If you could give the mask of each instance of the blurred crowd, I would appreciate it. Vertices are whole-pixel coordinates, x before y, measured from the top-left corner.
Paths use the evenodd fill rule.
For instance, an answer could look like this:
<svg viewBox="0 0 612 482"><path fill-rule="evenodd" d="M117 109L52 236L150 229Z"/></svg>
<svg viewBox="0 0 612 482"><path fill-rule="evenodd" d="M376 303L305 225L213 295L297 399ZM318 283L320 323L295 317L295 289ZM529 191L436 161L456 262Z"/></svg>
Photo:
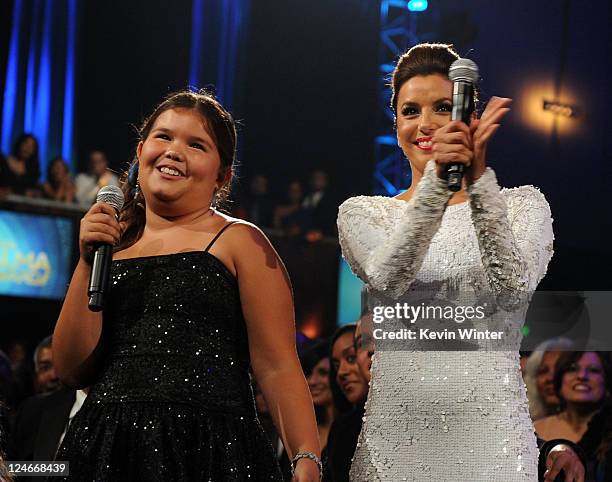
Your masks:
<svg viewBox="0 0 612 482"><path fill-rule="evenodd" d="M270 185L270 179L262 174L255 174L250 179L240 180L233 190L232 201L225 208L235 216L252 222L265 229L275 229L290 237L301 237L312 242L328 237L335 237L337 210L341 200L329 182L328 174L321 170L314 170L310 175L307 183L294 179L277 189ZM94 202L99 189L107 185L119 185L119 178L109 167L109 161L105 152L101 150L92 150L87 157L87 172L79 173L73 177L67 161L60 156L49 160L44 184L39 182L41 175L38 142L34 136L26 133L19 137L8 155L0 154L0 197L9 193L35 198L44 198L71 204L75 203L86 209Z"/></svg>
<svg viewBox="0 0 612 482"><path fill-rule="evenodd" d="M235 200L230 206L233 216L250 221L263 228L280 230L285 235L291 237L300 237L312 242L320 240L325 237L333 237L337 236L336 227L337 210L341 200L329 181L328 174L322 170L316 169L310 174L307 185L298 180L294 180L284 183L285 191L273 189L267 176L260 174L256 174L242 186L235 188Z"/></svg>
<svg viewBox="0 0 612 482"><path fill-rule="evenodd" d="M574 351L571 340L555 339L542 344L534 352L520 352L521 369L528 393L529 407L537 437L543 441L562 439L574 442L579 447L586 462L586 482L612 481L612 425L610 393L612 370L610 352ZM371 333L372 318L366 314L357 323L340 326L330 339L309 340L301 335L298 344L303 371L310 389L315 409L324 462L324 482L348 481L351 461L357 442L369 389L370 374L374 345ZM52 351L52 336L44 338L31 353L24 342L16 340L3 347L5 351L0 351L0 410L3 439L0 447L9 460L52 460L70 421L78 411L87 395L87 390L74 390L62 385L54 369ZM290 466L281 438L275 429L263 395L253 379L253 393L260 420L278 457L288 482L290 478Z"/></svg>
<svg viewBox="0 0 612 482"><path fill-rule="evenodd" d="M67 203L77 203L86 208L94 202L99 189L110 184L118 185L119 181L117 176L109 170L109 163L106 154L100 150L92 150L88 156L88 170L73 177L70 171L68 162L61 157L55 157L48 162L45 182L41 184L39 180L41 175L38 142L34 136L26 133L22 135L16 140L11 151L6 157L0 153L0 195L13 194L21 195L33 198L44 198Z"/></svg>

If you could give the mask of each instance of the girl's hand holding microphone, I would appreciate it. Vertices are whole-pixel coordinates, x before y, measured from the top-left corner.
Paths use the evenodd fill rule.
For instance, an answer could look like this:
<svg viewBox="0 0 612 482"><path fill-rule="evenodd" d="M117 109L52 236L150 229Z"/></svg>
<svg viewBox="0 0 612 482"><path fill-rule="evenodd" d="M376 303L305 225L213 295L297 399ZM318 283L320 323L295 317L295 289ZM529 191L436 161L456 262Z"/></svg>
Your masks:
<svg viewBox="0 0 612 482"><path fill-rule="evenodd" d="M80 225L79 243L80 253L80 259L84 261L87 265L92 265L95 249L102 244L108 244L115 247L119 242L121 234L121 228L116 216L116 209L109 204L104 202L96 202L89 210L81 220Z"/></svg>

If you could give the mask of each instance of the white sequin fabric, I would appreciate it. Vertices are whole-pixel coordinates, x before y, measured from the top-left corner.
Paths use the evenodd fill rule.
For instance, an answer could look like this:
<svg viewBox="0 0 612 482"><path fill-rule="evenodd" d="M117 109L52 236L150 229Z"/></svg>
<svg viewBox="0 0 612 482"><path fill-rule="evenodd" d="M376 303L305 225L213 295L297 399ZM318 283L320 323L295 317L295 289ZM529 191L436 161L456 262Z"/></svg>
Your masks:
<svg viewBox="0 0 612 482"><path fill-rule="evenodd" d="M361 432L351 468L351 481L419 481L507 481L537 481L537 445L527 406L526 390L519 371L517 351L441 351L413 350L406 344L401 350L377 350L373 358L371 383ZM392 198L361 196L349 199L340 206L338 221L339 237L343 255L353 270L366 284L372 298L389 304L418 289L472 293L476 298L486 291L501 309L511 311L534 290L545 274L552 252L553 235L550 208L540 191L531 186L500 190L494 172L489 168L470 188L468 202L446 206L451 194L436 174L434 162L430 160L410 202ZM520 325L513 330L520 335Z"/></svg>

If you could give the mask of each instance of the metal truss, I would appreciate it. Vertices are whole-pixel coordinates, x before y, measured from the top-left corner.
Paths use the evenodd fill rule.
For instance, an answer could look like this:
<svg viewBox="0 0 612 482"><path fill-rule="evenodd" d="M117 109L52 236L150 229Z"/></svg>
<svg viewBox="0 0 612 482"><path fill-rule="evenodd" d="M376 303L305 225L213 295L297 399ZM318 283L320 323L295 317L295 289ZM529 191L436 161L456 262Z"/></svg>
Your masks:
<svg viewBox="0 0 612 482"><path fill-rule="evenodd" d="M417 18L425 13L408 11L406 0L380 0L380 42L379 85L380 127L379 134L375 139L375 145L374 194L387 195L393 196L406 189L410 183L410 173L405 159L401 151L398 147L394 127L394 115L389 105L391 92L389 87L390 75L398 58L408 47L424 41L430 41L434 39L435 32L417 33ZM427 11L428 17L436 18L437 11L431 12Z"/></svg>

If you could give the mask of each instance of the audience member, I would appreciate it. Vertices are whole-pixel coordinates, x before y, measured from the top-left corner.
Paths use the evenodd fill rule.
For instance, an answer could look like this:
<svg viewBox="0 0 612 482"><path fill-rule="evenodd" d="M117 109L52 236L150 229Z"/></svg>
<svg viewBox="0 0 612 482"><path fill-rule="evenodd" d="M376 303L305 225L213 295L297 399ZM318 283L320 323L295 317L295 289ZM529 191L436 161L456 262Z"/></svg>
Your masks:
<svg viewBox="0 0 612 482"><path fill-rule="evenodd" d="M52 343L52 334L41 341L36 348L34 353L35 375L35 390L38 394L51 392L54 391L60 387L60 381L55 370L53 362Z"/></svg>
<svg viewBox="0 0 612 482"><path fill-rule="evenodd" d="M326 448L330 428L333 422L335 413L334 403L330 385L330 369L329 344L325 341L321 341L312 346L302 355L301 360L303 370L309 386L315 410L317 421L320 445L322 450Z"/></svg>
<svg viewBox="0 0 612 482"><path fill-rule="evenodd" d="M55 157L49 164L47 170L47 180L43 186L43 193L47 198L59 201L70 203L75 201L76 188L67 164L61 157Z"/></svg>
<svg viewBox="0 0 612 482"><path fill-rule="evenodd" d="M294 181L289 184L286 197L285 203L279 205L275 207L274 212L273 226L278 229L283 229L287 235L294 236L301 233L301 222L300 218L302 213L301 208L303 197L303 189L299 181Z"/></svg>
<svg viewBox="0 0 612 482"><path fill-rule="evenodd" d="M574 346L573 342L565 338L555 338L544 342L537 346L535 350L531 353L525 364L525 369L524 380L527 388L527 392L530 414L533 421L555 414L559 406L559 400L555 392L553 383L555 374L555 365L563 350L572 350Z"/></svg>
<svg viewBox="0 0 612 482"><path fill-rule="evenodd" d="M371 379L371 367L375 346L373 335L373 319L371 313L365 313L358 322L355 330L354 343L357 363L364 379L369 383Z"/></svg>
<svg viewBox="0 0 612 482"><path fill-rule="evenodd" d="M38 149L38 143L35 137L30 134L22 134L16 141L10 154L7 159L0 158L0 186L12 193L32 197L39 197L41 193L38 184L38 180L40 176L40 169Z"/></svg>
<svg viewBox="0 0 612 482"><path fill-rule="evenodd" d="M75 179L76 191L76 198L79 204L85 206L89 206L95 202L97 192L103 187L109 185L119 186L119 178L112 172L108 168L109 164L106 154L101 150L94 150L90 152L88 162L88 172L78 174Z"/></svg>
<svg viewBox="0 0 612 482"><path fill-rule="evenodd" d="M605 403L602 407L593 417L589 423L587 430L580 442L581 447L585 450L587 461L587 481L599 482L612 481L612 400L609 396Z"/></svg>
<svg viewBox="0 0 612 482"><path fill-rule="evenodd" d="M302 204L303 214L302 222L307 233L306 238L310 241L316 241L320 239L324 236L336 236L336 223L338 203L328 186L328 176L323 170L316 170L311 174L310 185L310 191L305 197Z"/></svg>
<svg viewBox="0 0 612 482"><path fill-rule="evenodd" d="M368 383L361 373L356 357L354 342L355 324L341 326L332 338L331 354L330 384L336 408L339 413L333 423L328 437L327 452L327 458L325 466L323 480L327 482L348 482L350 466L360 432L365 403L368 391Z"/></svg>
<svg viewBox="0 0 612 482"><path fill-rule="evenodd" d="M15 421L10 452L12 460L29 461L49 461L53 459L70 423L81 407L87 395L87 389L77 390L66 388L62 388L53 392L35 395L25 400L18 412ZM34 481L39 479L30 479Z"/></svg>
<svg viewBox="0 0 612 482"><path fill-rule="evenodd" d="M26 398L34 394L34 366L32 362L32 358L28 356L28 352L25 341L20 340L14 340L8 344L6 352L11 363L14 391L13 397L10 408L15 409Z"/></svg>
<svg viewBox="0 0 612 482"><path fill-rule="evenodd" d="M545 440L561 438L575 442L579 442L586 431L589 421L609 397L608 383L611 379L612 373L609 360L602 352L582 352L575 351L562 353L555 366L556 371L554 379L554 390L560 402L560 412L556 414L535 421L534 426L539 437Z"/></svg>
<svg viewBox="0 0 612 482"><path fill-rule="evenodd" d="M236 216L263 227L272 227L273 219L274 204L269 192L269 182L267 177L262 174L256 174L250 181L248 193L244 194L239 198L238 203L233 212Z"/></svg>

